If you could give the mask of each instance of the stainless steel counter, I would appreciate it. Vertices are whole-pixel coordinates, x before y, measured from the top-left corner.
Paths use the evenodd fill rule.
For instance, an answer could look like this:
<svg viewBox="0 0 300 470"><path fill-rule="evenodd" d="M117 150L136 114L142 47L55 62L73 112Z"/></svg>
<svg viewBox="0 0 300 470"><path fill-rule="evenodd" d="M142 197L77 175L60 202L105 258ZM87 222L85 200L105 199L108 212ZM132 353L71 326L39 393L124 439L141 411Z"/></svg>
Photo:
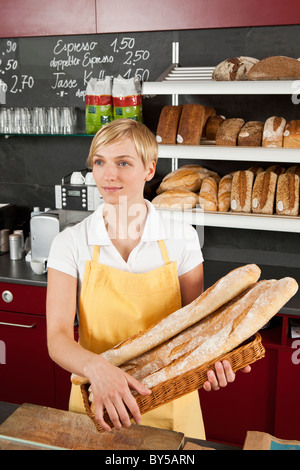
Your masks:
<svg viewBox="0 0 300 470"><path fill-rule="evenodd" d="M32 270L29 262L25 261L25 259L12 261L9 257L9 254L5 254L0 256L0 282L4 282L29 285L38 286L47 286L47 274L39 275L35 274Z"/></svg>

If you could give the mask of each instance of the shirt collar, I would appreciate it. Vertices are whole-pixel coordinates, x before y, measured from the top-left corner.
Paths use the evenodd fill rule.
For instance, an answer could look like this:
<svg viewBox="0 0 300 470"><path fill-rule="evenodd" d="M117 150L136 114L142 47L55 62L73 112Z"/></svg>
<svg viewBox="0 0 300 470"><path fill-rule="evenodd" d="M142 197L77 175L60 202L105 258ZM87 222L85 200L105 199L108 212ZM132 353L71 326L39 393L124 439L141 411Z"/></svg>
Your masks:
<svg viewBox="0 0 300 470"><path fill-rule="evenodd" d="M142 242L151 241L155 241L168 238L169 237L168 228L164 222L162 216L148 200L145 200L148 211L147 218L141 240ZM103 212L104 204L101 204L91 216L89 229L88 230L88 245L108 245L112 243L109 237L104 223Z"/></svg>

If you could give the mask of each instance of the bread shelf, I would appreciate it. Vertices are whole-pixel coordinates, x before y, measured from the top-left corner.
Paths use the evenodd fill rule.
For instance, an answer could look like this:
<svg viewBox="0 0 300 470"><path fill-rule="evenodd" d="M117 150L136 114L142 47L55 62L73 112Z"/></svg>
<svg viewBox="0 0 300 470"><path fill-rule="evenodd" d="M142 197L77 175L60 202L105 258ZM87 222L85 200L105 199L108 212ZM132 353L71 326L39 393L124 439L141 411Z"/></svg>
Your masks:
<svg viewBox="0 0 300 470"><path fill-rule="evenodd" d="M274 163L283 163L300 164L300 149L251 147L224 147L213 145L183 146L185 145L161 145L159 147L159 158L193 159L200 160L214 160L237 161L252 161Z"/></svg>
<svg viewBox="0 0 300 470"><path fill-rule="evenodd" d="M192 225L243 229L260 230L286 232L300 233L300 216L286 216L272 215L235 213L227 212L204 212L199 208L184 211L176 210L172 210L159 208L159 210L169 215L169 217Z"/></svg>
<svg viewBox="0 0 300 470"><path fill-rule="evenodd" d="M151 82L144 82L142 88L142 95L171 95L173 94L180 95L184 94L189 95L265 95L297 95L300 91L300 80L287 80L245 81L216 81L211 79L212 72L215 67L181 67L175 66L168 70L167 74L160 77L159 81Z"/></svg>

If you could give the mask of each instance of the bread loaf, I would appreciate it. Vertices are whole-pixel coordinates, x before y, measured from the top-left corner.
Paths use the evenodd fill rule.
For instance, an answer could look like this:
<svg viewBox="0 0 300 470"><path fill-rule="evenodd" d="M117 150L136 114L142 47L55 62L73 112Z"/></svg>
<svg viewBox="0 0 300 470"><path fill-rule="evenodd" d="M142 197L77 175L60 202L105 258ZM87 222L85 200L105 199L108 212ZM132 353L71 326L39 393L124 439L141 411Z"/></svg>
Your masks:
<svg viewBox="0 0 300 470"><path fill-rule="evenodd" d="M156 192L158 194L164 193L162 192L173 189L183 189L198 192L200 188L202 179L199 172L186 168L186 169L179 171L175 173L175 172L167 178L162 181Z"/></svg>
<svg viewBox="0 0 300 470"><path fill-rule="evenodd" d="M300 63L297 59L284 56L272 56L261 60L254 65L248 72L248 76L250 80L292 80L300 78Z"/></svg>
<svg viewBox="0 0 300 470"><path fill-rule="evenodd" d="M180 118L182 107L181 105L177 106L168 105L164 106L161 112L157 128L156 137L157 142L161 144L176 144L176 140L179 120Z"/></svg>
<svg viewBox="0 0 300 470"><path fill-rule="evenodd" d="M300 120L292 120L287 123L283 134L283 147L288 148L300 148Z"/></svg>
<svg viewBox="0 0 300 470"><path fill-rule="evenodd" d="M232 320L227 322L215 333L212 331L210 336L206 338L204 342L190 352L173 361L168 365L145 377L141 381L146 387L151 388L168 380L190 371L193 369L213 360L237 347L253 335L267 323L288 301L298 291L298 285L295 279L286 277L270 284L255 300L252 305L248 306L244 309L239 309L240 315L233 316Z"/></svg>
<svg viewBox="0 0 300 470"><path fill-rule="evenodd" d="M277 180L277 174L272 172L261 172L256 176L253 187L252 196L252 212L260 214L273 214Z"/></svg>
<svg viewBox="0 0 300 470"><path fill-rule="evenodd" d="M245 291L207 317L191 326L167 341L145 353L127 362L120 367L139 381L151 374L189 353L220 331L227 325L237 319L241 313L252 306L254 302L275 280L264 280L258 282L251 286Z"/></svg>
<svg viewBox="0 0 300 470"><path fill-rule="evenodd" d="M272 172L277 174L278 177L281 174L285 173L285 168L280 165L273 165L269 166L266 170L266 172Z"/></svg>
<svg viewBox="0 0 300 470"><path fill-rule="evenodd" d="M264 123L259 121L250 121L245 123L245 124L241 129L238 135L238 145L241 146L261 146L262 138L263 133Z"/></svg>
<svg viewBox="0 0 300 470"><path fill-rule="evenodd" d="M188 165L184 165L169 173L164 177L162 181L164 182L171 177L181 171L190 170L197 171L200 175L200 176L203 180L203 175L208 176L212 176L217 180L221 179L217 172L208 169L200 165L194 164L186 164Z"/></svg>
<svg viewBox="0 0 300 470"><path fill-rule="evenodd" d="M282 117L272 116L265 121L263 132L262 143L262 147L268 147L273 148L282 147L283 143L283 134L286 124L286 120Z"/></svg>
<svg viewBox="0 0 300 470"><path fill-rule="evenodd" d="M203 129L205 116L205 107L199 104L187 104L183 105L179 123L178 127L177 140L177 144L192 145L199 145L200 143Z"/></svg>
<svg viewBox="0 0 300 470"><path fill-rule="evenodd" d="M217 65L214 70L212 75L212 79L222 81L248 80L248 72L252 67L252 66L258 62L258 59L250 57L239 56L241 57L230 58L225 60Z"/></svg>
<svg viewBox="0 0 300 470"><path fill-rule="evenodd" d="M225 117L220 115L213 115L208 118L205 128L205 137L209 140L216 140L216 135L218 131L221 124L222 124L225 119Z"/></svg>
<svg viewBox="0 0 300 470"><path fill-rule="evenodd" d="M238 171L233 174L231 193L231 211L236 212L244 212L248 213L251 212L251 207L252 191L254 176L252 172L246 170L244 171Z"/></svg>
<svg viewBox="0 0 300 470"><path fill-rule="evenodd" d="M252 172L254 175L254 177L261 172L262 172L265 170L261 167L254 166L247 169L247 170Z"/></svg>
<svg viewBox="0 0 300 470"><path fill-rule="evenodd" d="M227 146L237 146L237 138L239 133L241 129L244 124L244 120L240 118L231 118L225 120L220 126L216 136L216 145Z"/></svg>
<svg viewBox="0 0 300 470"><path fill-rule="evenodd" d="M217 211L218 189L217 183L215 179L211 177L208 177L204 179L202 183L201 188L199 195L199 203L202 209L206 211Z"/></svg>
<svg viewBox="0 0 300 470"><path fill-rule="evenodd" d="M286 173L293 173L299 176L300 179L300 166L296 165L294 165L290 167L286 170Z"/></svg>
<svg viewBox="0 0 300 470"><path fill-rule="evenodd" d="M182 210L195 208L199 201L199 196L195 193L191 191L183 189L177 188L179 189L173 189L165 191L156 197L152 200L152 204L156 207L163 208L178 209Z"/></svg>
<svg viewBox="0 0 300 470"><path fill-rule="evenodd" d="M258 266L254 264L249 264L235 269L231 271L226 275L218 280L215 284L204 291L199 297L189 304L176 311L154 325L143 331L134 335L118 345L102 354L103 357L113 364L118 366L145 352L162 343L213 312L244 291L258 280L261 272Z"/></svg>
<svg viewBox="0 0 300 470"><path fill-rule="evenodd" d="M284 173L279 176L278 179L276 195L276 213L279 215L287 215L294 216L299 214L299 176L293 173Z"/></svg>
<svg viewBox="0 0 300 470"><path fill-rule="evenodd" d="M218 187L218 211L223 212L227 212L230 210L231 194L232 180L233 176L232 174L228 174L223 177L220 181Z"/></svg>

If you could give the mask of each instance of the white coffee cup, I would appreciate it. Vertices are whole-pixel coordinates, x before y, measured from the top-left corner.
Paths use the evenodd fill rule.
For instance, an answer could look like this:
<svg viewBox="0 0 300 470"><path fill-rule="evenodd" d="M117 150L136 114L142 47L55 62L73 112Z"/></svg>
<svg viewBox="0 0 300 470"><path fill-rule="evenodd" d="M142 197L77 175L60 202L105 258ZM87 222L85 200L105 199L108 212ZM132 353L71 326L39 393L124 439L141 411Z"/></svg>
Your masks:
<svg viewBox="0 0 300 470"><path fill-rule="evenodd" d="M82 174L81 172L73 172L70 179L70 183L73 184L84 184L85 182L85 178Z"/></svg>
<svg viewBox="0 0 300 470"><path fill-rule="evenodd" d="M32 260L31 258L30 264L32 269L36 274L41 275L47 272L47 259L45 258L33 258Z"/></svg>

